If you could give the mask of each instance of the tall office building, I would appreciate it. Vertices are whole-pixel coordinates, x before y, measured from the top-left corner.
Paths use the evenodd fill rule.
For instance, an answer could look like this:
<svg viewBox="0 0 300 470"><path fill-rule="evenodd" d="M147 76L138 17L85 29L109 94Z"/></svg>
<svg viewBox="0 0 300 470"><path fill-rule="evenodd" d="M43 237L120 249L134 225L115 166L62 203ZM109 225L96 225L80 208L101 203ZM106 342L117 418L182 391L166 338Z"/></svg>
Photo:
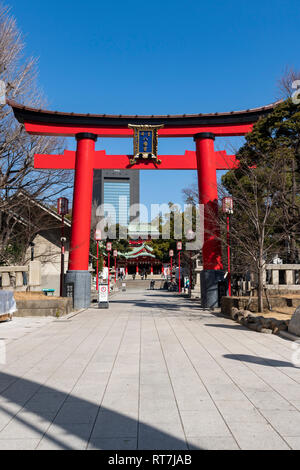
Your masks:
<svg viewBox="0 0 300 470"><path fill-rule="evenodd" d="M139 204L140 200L139 175L139 170L94 170L93 195L93 204L96 202L98 206L104 203L104 209L105 215L109 215L109 208L113 207L115 212L116 219L116 223L126 226L133 217L129 217L129 207L134 204Z"/></svg>

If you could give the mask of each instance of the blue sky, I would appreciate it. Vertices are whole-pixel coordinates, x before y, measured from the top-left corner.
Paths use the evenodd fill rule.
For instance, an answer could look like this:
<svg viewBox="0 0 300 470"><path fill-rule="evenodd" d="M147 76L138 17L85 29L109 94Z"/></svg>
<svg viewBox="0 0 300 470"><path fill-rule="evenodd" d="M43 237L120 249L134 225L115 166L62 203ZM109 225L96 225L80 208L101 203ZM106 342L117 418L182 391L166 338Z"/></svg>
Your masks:
<svg viewBox="0 0 300 470"><path fill-rule="evenodd" d="M225 0L203 1L154 0L150 2L140 1L64 0L6 0L25 38L25 54L39 57L39 82L48 100L48 108L66 111L115 114L157 114L217 112L245 109L271 103L278 98L277 80L281 77L286 66L300 69L299 38L300 0ZM182 202L181 190L197 180L194 171L142 171L141 176L141 203ZM193 139L159 139L159 154L181 154L187 149L194 149ZM132 153L132 139L102 139L97 144L97 149L105 148L108 153ZM231 147L239 145L240 139L216 139L216 149L226 149L230 153ZM69 138L68 147L74 148L74 141Z"/></svg>

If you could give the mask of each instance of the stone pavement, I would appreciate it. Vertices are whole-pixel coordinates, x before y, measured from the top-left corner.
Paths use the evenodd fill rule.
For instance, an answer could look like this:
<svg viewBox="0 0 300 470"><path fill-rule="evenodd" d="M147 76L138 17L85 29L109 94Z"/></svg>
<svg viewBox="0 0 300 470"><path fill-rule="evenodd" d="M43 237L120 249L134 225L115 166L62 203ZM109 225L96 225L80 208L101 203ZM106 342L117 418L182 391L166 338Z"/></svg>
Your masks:
<svg viewBox="0 0 300 470"><path fill-rule="evenodd" d="M95 306L68 318L54 319L15 319L11 322L0 324L0 341L5 341L7 363L0 366L0 449L181 449L300 449L300 369L292 365L293 343L276 336L260 334L246 329L230 320L200 309L199 305L168 291L120 292L112 297L109 310L100 310Z"/></svg>

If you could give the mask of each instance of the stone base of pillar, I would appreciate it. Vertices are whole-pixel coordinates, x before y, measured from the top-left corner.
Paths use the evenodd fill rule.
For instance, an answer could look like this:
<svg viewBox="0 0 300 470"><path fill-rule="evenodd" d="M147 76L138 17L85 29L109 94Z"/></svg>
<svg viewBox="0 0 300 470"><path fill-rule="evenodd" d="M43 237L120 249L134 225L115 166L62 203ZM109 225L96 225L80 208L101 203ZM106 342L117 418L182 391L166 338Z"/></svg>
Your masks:
<svg viewBox="0 0 300 470"><path fill-rule="evenodd" d="M219 281L224 281L224 271L218 270L204 270L200 272L201 288L201 304L203 308L212 308L219 307L219 298L218 291Z"/></svg>
<svg viewBox="0 0 300 470"><path fill-rule="evenodd" d="M201 285L200 283L196 283L190 293L190 297L193 299L200 299L201 297Z"/></svg>
<svg viewBox="0 0 300 470"><path fill-rule="evenodd" d="M65 288L65 296L66 294L67 284L73 284L73 291L74 309L77 310L83 308L89 308L91 303L91 275L89 271L81 270L74 270L68 271L65 275L65 280L64 284Z"/></svg>

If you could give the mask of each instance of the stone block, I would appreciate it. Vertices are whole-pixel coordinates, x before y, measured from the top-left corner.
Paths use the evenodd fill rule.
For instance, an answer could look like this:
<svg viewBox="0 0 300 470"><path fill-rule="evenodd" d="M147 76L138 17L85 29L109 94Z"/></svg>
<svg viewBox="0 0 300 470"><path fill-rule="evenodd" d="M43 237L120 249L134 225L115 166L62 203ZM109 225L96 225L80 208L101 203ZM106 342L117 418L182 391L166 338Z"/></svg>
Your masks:
<svg viewBox="0 0 300 470"><path fill-rule="evenodd" d="M285 281L287 285L293 285L294 283L294 271L292 270L286 270L285 273Z"/></svg>
<svg viewBox="0 0 300 470"><path fill-rule="evenodd" d="M17 288L23 286L23 273L19 271L17 271L16 274L16 286Z"/></svg>
<svg viewBox="0 0 300 470"><path fill-rule="evenodd" d="M261 333L268 334L272 334L272 329L266 328L262 328L259 330Z"/></svg>
<svg viewBox="0 0 300 470"><path fill-rule="evenodd" d="M221 313L227 316L232 317L232 312L234 308L238 307L238 302L235 298L227 296L223 296L221 299Z"/></svg>
<svg viewBox="0 0 300 470"><path fill-rule="evenodd" d="M274 269L272 271L272 284L274 285L278 285L279 283L279 271Z"/></svg>
<svg viewBox="0 0 300 470"><path fill-rule="evenodd" d="M4 272L1 274L2 282L2 288L9 287L10 287L10 276L8 272Z"/></svg>
<svg viewBox="0 0 300 470"><path fill-rule="evenodd" d="M300 306L298 306L295 311L289 323L288 329L289 333L296 334L294 335L300 336Z"/></svg>
<svg viewBox="0 0 300 470"><path fill-rule="evenodd" d="M30 261L29 264L29 286L40 286L41 284L41 262L37 260L33 261Z"/></svg>
<svg viewBox="0 0 300 470"><path fill-rule="evenodd" d="M233 307L231 310L231 311L230 315L233 320L237 320L238 319L239 311L236 307Z"/></svg>

